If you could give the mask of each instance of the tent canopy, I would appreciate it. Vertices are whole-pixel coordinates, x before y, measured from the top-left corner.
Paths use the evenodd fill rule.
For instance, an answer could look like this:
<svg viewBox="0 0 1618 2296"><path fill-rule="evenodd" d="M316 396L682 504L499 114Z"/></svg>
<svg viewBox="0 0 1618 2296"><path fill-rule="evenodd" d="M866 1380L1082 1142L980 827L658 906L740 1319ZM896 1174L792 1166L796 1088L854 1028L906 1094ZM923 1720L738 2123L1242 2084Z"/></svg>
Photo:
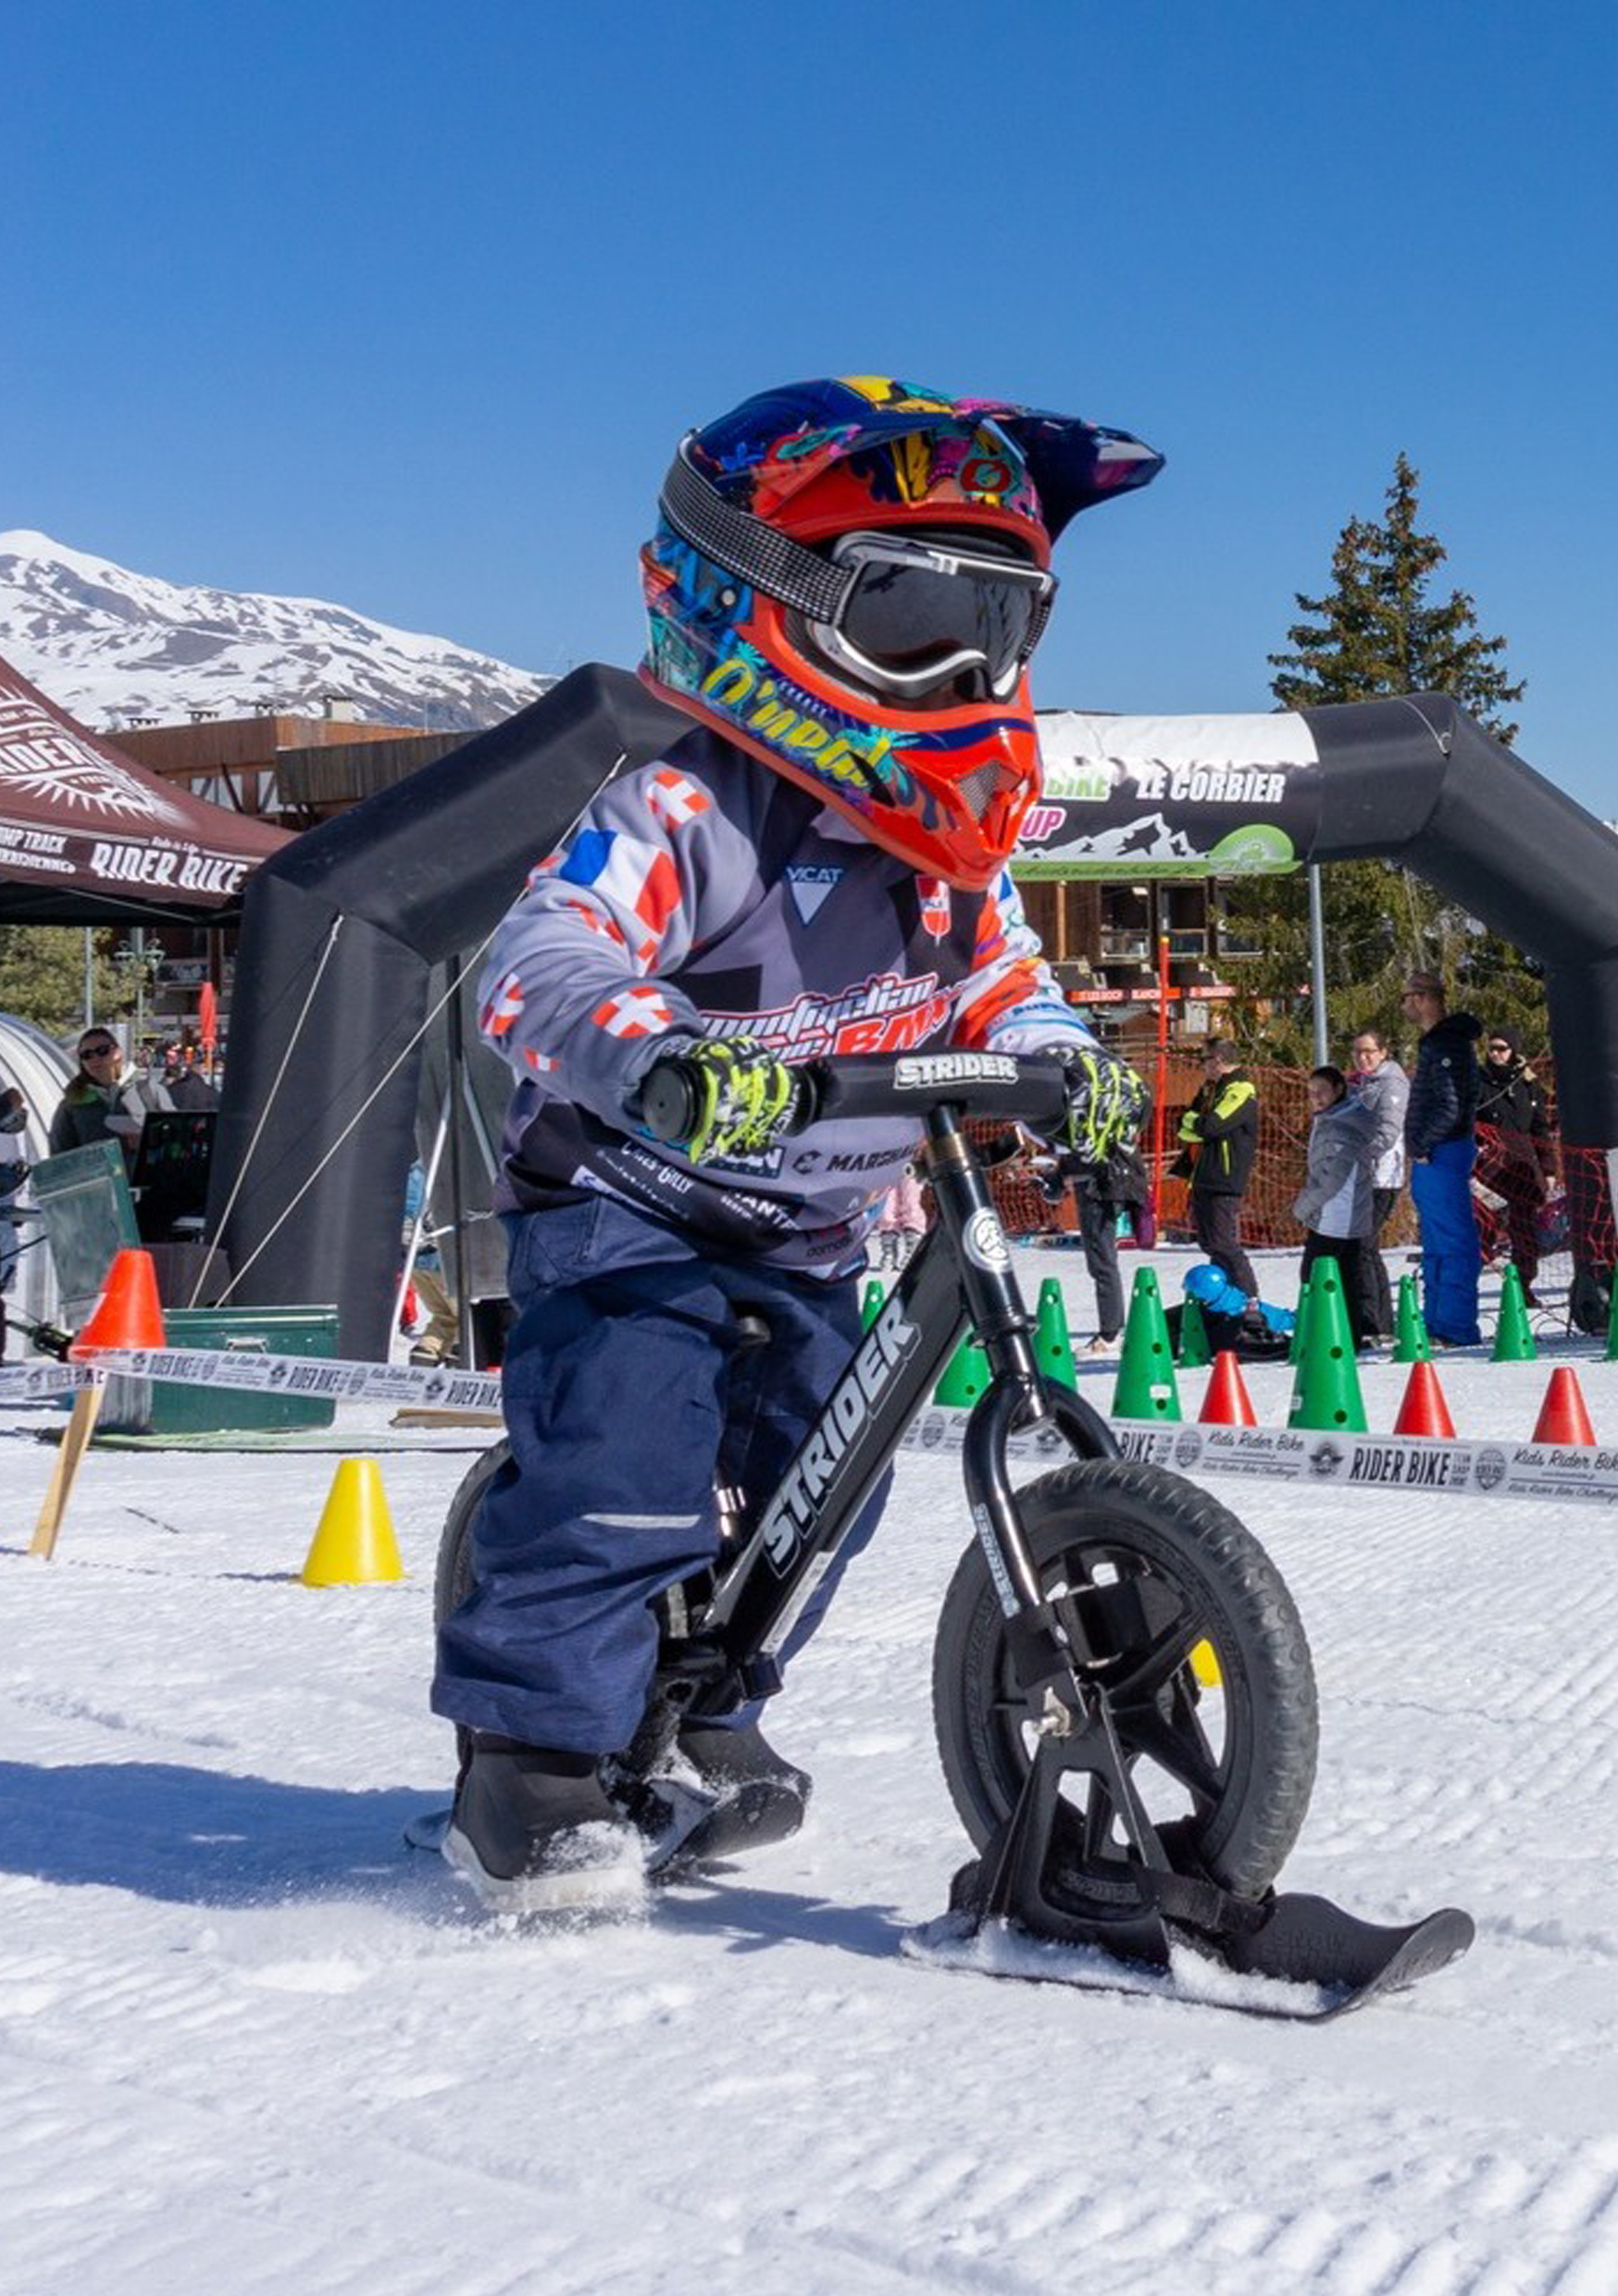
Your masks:
<svg viewBox="0 0 1618 2296"><path fill-rule="evenodd" d="M255 866L290 842L288 834L168 785L67 716L7 663L0 659L0 922L84 926L165 921L203 924L239 911L244 881Z"/></svg>

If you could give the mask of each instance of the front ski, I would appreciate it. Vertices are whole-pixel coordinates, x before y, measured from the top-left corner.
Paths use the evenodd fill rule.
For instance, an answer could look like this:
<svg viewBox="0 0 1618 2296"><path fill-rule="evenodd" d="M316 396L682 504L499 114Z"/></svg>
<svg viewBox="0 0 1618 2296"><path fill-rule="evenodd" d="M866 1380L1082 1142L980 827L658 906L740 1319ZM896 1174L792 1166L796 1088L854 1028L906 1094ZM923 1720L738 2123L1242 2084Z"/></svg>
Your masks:
<svg viewBox="0 0 1618 2296"><path fill-rule="evenodd" d="M1349 2014L1385 1994L1407 1988L1462 1955L1473 1940L1474 1926L1465 1914L1447 1907L1404 1928L1362 1923L1322 1900L1299 1897L1274 1901L1284 1929L1291 1924L1284 1910L1325 1907L1337 1923L1350 1923L1359 1934L1351 1975L1327 1979L1240 1968L1209 1952L1205 1941L1167 1929L1167 1965L1120 1958L1101 1947L1040 1937L1006 1919L980 1920L965 1910L956 1910L905 1934L901 1948L906 1957L929 1965L1027 1982L1056 1983L1108 1994L1145 1996L1179 2004L1215 2007L1269 2019L1323 2023ZM1316 1915L1299 1912L1300 1924L1319 1944L1325 1936Z"/></svg>

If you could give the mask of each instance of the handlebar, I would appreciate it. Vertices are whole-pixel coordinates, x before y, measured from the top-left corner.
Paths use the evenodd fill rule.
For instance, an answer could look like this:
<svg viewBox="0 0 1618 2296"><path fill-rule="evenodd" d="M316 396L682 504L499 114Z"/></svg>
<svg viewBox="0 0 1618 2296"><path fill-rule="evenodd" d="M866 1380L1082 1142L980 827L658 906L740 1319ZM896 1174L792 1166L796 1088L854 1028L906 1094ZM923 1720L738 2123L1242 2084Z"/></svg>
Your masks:
<svg viewBox="0 0 1618 2296"><path fill-rule="evenodd" d="M815 1059L797 1067L793 1104L780 1129L791 1135L824 1118L914 1117L918 1124L932 1107L947 1105L966 1116L1009 1117L1037 1128L1060 1124L1067 1104L1066 1075L1061 1060L1048 1055L1027 1058L984 1053L943 1051L899 1054L853 1054ZM682 1146L697 1129L702 1095L695 1066L677 1054L653 1064L640 1088L641 1117L652 1137L668 1144Z"/></svg>

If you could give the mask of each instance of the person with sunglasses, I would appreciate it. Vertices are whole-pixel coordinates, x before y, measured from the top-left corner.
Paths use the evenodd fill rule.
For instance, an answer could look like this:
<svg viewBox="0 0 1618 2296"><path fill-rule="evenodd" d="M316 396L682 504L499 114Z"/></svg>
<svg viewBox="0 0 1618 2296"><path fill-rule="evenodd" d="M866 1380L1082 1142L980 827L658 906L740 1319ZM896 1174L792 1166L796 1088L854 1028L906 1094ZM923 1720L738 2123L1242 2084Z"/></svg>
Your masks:
<svg viewBox="0 0 1618 2296"><path fill-rule="evenodd" d="M126 1076L121 1046L105 1027L92 1027L84 1031L78 1043L79 1067L53 1117L48 1136L52 1155L112 1139L117 1142L131 1165L147 1113L170 1110L173 1104L165 1087L153 1077Z"/></svg>
<svg viewBox="0 0 1618 2296"><path fill-rule="evenodd" d="M1477 1179L1483 1188L1504 1200L1503 1224L1512 1264L1517 1267L1527 1304L1537 1304L1533 1289L1539 1270L1538 1218L1557 1179L1556 1146L1543 1089L1523 1054L1521 1033L1512 1026L1500 1026L1487 1030L1479 1071ZM1480 1215L1484 1250L1494 1258L1502 1241L1500 1216Z"/></svg>
<svg viewBox="0 0 1618 2296"><path fill-rule="evenodd" d="M1007 866L1041 776L1027 667L1055 597L1051 545L1073 516L1152 479L1162 459L1127 433L1002 402L954 399L887 378L814 381L763 393L682 440L662 488L656 530L641 555L651 637L642 676L691 721L665 758L607 784L557 851L542 856L495 937L479 987L484 1034L518 1079L503 1145L516 1322L504 1363L511 1463L493 1481L475 1531L473 1592L441 1629L433 1707L471 1734L445 1853L489 1903L523 1911L639 1894L642 1852L601 1769L638 1729L657 1653L656 1600L716 1554L716 1479L764 1490L783 1471L860 1331L857 1279L880 1207L917 1145L909 1123L828 1120L786 1138L792 1066L818 1055L949 1047L1063 1054L1071 1081L1066 1142L1101 1161L1139 1122L1142 1088L1067 1007L1027 926ZM678 1751L711 1793L746 1786L771 1812L754 1840L777 1839L800 1822L810 1781L765 1740L755 1706L691 1719ZM639 1129L637 1091L651 1064L678 1051L701 1074L701 1118L684 1153ZM832 1591L835 1566L786 1648L789 1661ZM868 1539L885 1493L876 1491L839 1565ZM740 1352L734 1320L743 1307L769 1337Z"/></svg>

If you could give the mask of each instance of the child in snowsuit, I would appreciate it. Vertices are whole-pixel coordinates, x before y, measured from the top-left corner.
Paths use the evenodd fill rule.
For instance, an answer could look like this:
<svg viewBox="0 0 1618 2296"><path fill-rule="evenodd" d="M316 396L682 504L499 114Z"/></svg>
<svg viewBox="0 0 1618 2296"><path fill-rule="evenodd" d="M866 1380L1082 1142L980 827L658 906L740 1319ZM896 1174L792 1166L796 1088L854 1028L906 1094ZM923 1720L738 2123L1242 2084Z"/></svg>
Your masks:
<svg viewBox="0 0 1618 2296"><path fill-rule="evenodd" d="M542 858L495 938L480 987L484 1032L519 1079L504 1143L515 1324L504 1366L511 1461L493 1480L473 1534L474 1592L442 1629L433 1705L472 1733L445 1852L491 1903L528 1908L636 1895L643 1849L601 1769L635 1737L657 1657L657 1597L714 1563L719 1536L715 1481L766 1491L787 1466L860 1332L856 1278L879 1204L916 1148L912 1123L823 1121L785 1138L790 1064L829 1054L955 1045L1070 1055L1072 1126L1102 1155L1135 1111L1139 1088L1065 1006L1026 924L1006 865L1039 777L1027 665L1051 604L1050 541L1077 510L1155 476L1159 458L1125 434L995 403L954 403L890 381L794 385L752 401L681 443L643 563L653 640L643 675L692 716L692 732L665 759L607 785L559 850ZM779 1797L778 1835L800 1816L809 1781L772 1749L747 1707L687 1718L678 1751L710 1790L762 1782ZM683 1153L638 1130L638 1091L651 1065L678 1051L703 1078L703 1118ZM740 1309L763 1314L767 1343L737 1348ZM869 1538L884 1494L876 1492L838 1561Z"/></svg>

